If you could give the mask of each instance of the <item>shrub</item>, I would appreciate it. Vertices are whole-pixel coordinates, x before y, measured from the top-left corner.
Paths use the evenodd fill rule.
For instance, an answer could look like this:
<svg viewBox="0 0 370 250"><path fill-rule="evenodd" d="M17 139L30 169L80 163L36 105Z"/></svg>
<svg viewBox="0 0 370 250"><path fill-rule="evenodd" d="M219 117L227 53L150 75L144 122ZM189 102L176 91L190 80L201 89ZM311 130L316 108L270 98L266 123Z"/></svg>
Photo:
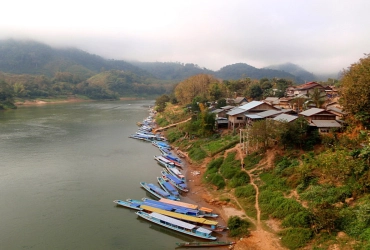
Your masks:
<svg viewBox="0 0 370 250"><path fill-rule="evenodd" d="M250 233L248 227L249 229L250 223L246 220L244 220L237 216L231 216L228 220L227 224L229 229L229 236L232 237L239 237L248 236Z"/></svg>
<svg viewBox="0 0 370 250"><path fill-rule="evenodd" d="M257 165L263 157L263 155L258 152L254 152L254 153L247 155L244 159L245 169L251 169Z"/></svg>
<svg viewBox="0 0 370 250"><path fill-rule="evenodd" d="M230 187L233 188L240 186L245 185L250 182L250 178L248 174L247 173L243 171L240 171L234 175L230 181L229 184Z"/></svg>
<svg viewBox="0 0 370 250"><path fill-rule="evenodd" d="M248 184L249 185L238 187L236 188L234 192L235 192L235 196L239 198L248 198L256 195L256 191L254 187L252 185Z"/></svg>
<svg viewBox="0 0 370 250"><path fill-rule="evenodd" d="M313 237L313 233L310 229L304 228L291 228L285 230L280 233L282 237L282 243L287 247L290 249L296 249L305 246L309 240Z"/></svg>
<svg viewBox="0 0 370 250"><path fill-rule="evenodd" d="M312 221L311 214L307 211L300 211L300 212L287 215L282 222L282 226L285 227L300 227L309 228L311 224L311 219Z"/></svg>
<svg viewBox="0 0 370 250"><path fill-rule="evenodd" d="M207 157L207 155L205 151L198 147L194 146L189 150L189 156L192 160L199 161L200 161Z"/></svg>
<svg viewBox="0 0 370 250"><path fill-rule="evenodd" d="M216 173L211 173L213 174L208 174L203 176L203 180L208 183L210 183L216 186L218 190L219 189L223 189L224 188L226 184L223 178L220 174Z"/></svg>

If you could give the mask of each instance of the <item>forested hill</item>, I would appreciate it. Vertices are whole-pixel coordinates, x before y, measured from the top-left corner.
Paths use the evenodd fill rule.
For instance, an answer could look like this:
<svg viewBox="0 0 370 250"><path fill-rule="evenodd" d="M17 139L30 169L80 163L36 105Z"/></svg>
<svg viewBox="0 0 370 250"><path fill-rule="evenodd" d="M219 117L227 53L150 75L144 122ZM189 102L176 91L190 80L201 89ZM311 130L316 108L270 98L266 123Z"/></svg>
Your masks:
<svg viewBox="0 0 370 250"><path fill-rule="evenodd" d="M254 67L244 63L238 63L226 66L215 72L215 76L222 79L228 79L226 80L246 78L247 77L252 79L271 78L283 78L289 80L291 80L296 83L305 83L302 79L290 73L278 70L264 68L260 69Z"/></svg>
<svg viewBox="0 0 370 250"><path fill-rule="evenodd" d="M86 79L98 73L111 70L121 70L134 74L147 82L158 80L166 80L177 82L198 74L209 74L223 80L237 80L243 78L259 79L264 78L282 78L290 80L298 84L308 81L312 81L316 80L315 76L301 68L293 64L278 65L260 69L244 63L238 63L225 66L216 72L191 63L167 62L128 62L121 60L109 60L97 55L94 55L75 48L55 48L39 42L27 40L17 40L9 39L7 40L0 40L0 71L13 74L30 74L37 75L42 74L49 77L54 77L57 72L69 72L77 76L81 79Z"/></svg>
<svg viewBox="0 0 370 250"><path fill-rule="evenodd" d="M265 68L259 69L244 63L238 63L226 66L217 71L213 71L205 68L202 68L195 64L187 63L187 64L176 62L130 62L133 64L149 72L155 76L160 79L173 80L183 80L191 76L199 74L209 74L214 76L220 79L227 80L236 80L248 77L252 79L271 78L283 78L291 80L297 83L302 83L305 81L293 74L279 70L269 69Z"/></svg>
<svg viewBox="0 0 370 250"><path fill-rule="evenodd" d="M28 40L17 40L9 39L7 40L0 40L0 71L15 74L41 74L52 77L57 72L70 72L78 75L82 78L87 78L102 71L111 70L120 70L129 71L137 75L144 77L152 77L149 73L144 70L122 60L108 60L96 55L91 54L75 48L53 48L45 44Z"/></svg>
<svg viewBox="0 0 370 250"><path fill-rule="evenodd" d="M285 64L276 65L272 65L264 68L267 69L271 69L288 72L289 73L307 82L311 81L315 81L318 80L316 76L312 73L311 73L299 66L291 63L283 63Z"/></svg>

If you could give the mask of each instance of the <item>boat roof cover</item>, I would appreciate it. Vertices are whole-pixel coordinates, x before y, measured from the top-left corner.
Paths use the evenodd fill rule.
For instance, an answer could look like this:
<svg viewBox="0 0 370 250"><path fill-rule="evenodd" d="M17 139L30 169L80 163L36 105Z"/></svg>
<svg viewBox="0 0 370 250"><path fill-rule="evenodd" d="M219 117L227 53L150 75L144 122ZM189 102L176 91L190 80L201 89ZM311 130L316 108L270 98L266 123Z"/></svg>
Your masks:
<svg viewBox="0 0 370 250"><path fill-rule="evenodd" d="M170 179L177 184L178 184L178 185L183 183L183 181L182 181L176 177L170 174L166 174L166 178L169 178Z"/></svg>
<svg viewBox="0 0 370 250"><path fill-rule="evenodd" d="M180 213L188 213L198 214L198 210L195 209L182 207L178 205L170 204L159 201L149 199L145 199L144 204L151 206L152 206L166 210L171 211L171 210L175 210Z"/></svg>
<svg viewBox="0 0 370 250"><path fill-rule="evenodd" d="M179 206L193 209L197 209L198 207L198 205L188 203L177 201L173 201L168 199L162 198L158 201L163 202L169 204L175 205Z"/></svg>
<svg viewBox="0 0 370 250"><path fill-rule="evenodd" d="M195 231L207 234L211 234L213 232L211 231L201 227L200 227Z"/></svg>
<svg viewBox="0 0 370 250"><path fill-rule="evenodd" d="M163 180L163 183L162 183L165 187L166 188L172 192L178 193L175 187L166 181Z"/></svg>
<svg viewBox="0 0 370 250"><path fill-rule="evenodd" d="M199 208L199 210L210 213L213 211L212 209L204 207L200 207L202 208Z"/></svg>
<svg viewBox="0 0 370 250"><path fill-rule="evenodd" d="M170 194L166 191L165 191L157 186L151 183L148 183L147 185L149 188L163 196L169 196Z"/></svg>
<svg viewBox="0 0 370 250"><path fill-rule="evenodd" d="M192 230L193 229L196 227L195 225L178 220L161 214L154 212L150 214L150 216L160 220L164 221L173 225L176 225L181 227L184 228Z"/></svg>
<svg viewBox="0 0 370 250"><path fill-rule="evenodd" d="M218 222L196 217L178 213L164 210L157 208L145 205L141 206L142 209L156 213L157 213L168 216L183 220L185 220L197 223L212 225L217 225L218 223Z"/></svg>

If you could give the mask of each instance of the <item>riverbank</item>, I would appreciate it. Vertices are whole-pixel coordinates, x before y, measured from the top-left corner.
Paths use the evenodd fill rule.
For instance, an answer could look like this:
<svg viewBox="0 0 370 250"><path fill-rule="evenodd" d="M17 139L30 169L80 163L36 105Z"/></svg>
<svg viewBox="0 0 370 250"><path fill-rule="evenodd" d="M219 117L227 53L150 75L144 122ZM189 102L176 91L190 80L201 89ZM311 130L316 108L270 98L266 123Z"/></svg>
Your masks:
<svg viewBox="0 0 370 250"><path fill-rule="evenodd" d="M68 103L89 102L97 101L85 97L73 96L69 96L66 98L59 98L61 99L55 98L51 99L49 98L31 99L27 99L17 100L15 103L16 106L22 106L43 105L47 104ZM143 99L145 98L131 97L122 97L118 100L124 101L131 100L138 100ZM98 100L101 101L103 100Z"/></svg>

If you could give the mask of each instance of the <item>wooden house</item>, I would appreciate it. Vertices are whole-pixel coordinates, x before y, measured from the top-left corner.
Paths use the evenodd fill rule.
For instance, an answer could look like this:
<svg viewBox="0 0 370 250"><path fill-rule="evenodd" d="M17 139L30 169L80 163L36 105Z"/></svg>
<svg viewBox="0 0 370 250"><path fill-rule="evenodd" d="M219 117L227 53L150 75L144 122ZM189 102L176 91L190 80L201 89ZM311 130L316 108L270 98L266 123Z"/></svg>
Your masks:
<svg viewBox="0 0 370 250"><path fill-rule="evenodd" d="M312 108L307 110L300 113L299 112L299 116L303 116L308 122L310 126L317 127L320 133L327 133L332 128L340 128L341 124L336 121L336 115L333 113L327 110L318 108Z"/></svg>
<svg viewBox="0 0 370 250"><path fill-rule="evenodd" d="M230 110L227 114L228 115L229 127L233 129L237 127L243 127L246 125L247 119L246 114L250 115L258 113L269 110L278 110L278 109L267 103L259 101L253 101L243 105Z"/></svg>

